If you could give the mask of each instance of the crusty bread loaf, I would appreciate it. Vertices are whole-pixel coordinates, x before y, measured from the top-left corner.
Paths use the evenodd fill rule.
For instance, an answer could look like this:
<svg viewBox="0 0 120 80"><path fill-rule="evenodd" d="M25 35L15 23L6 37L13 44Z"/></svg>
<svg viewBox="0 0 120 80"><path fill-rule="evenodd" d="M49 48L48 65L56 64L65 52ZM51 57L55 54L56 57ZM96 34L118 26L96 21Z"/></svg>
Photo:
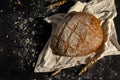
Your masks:
<svg viewBox="0 0 120 80"><path fill-rule="evenodd" d="M84 56L96 51L101 46L103 39L103 35L102 28L101 28L99 20L94 16L91 14L80 12L73 12L69 13L60 21L55 29L55 32L53 32L51 38L51 42L50 46L52 49L53 53L58 55L65 56L77 57L78 56Z"/></svg>

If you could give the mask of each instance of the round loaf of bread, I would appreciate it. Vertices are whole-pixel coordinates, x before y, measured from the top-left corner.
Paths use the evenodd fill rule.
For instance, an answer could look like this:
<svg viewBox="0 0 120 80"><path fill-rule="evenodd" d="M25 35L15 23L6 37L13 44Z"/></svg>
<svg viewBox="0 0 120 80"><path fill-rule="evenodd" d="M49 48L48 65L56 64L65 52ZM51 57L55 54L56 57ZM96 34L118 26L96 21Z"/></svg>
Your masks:
<svg viewBox="0 0 120 80"><path fill-rule="evenodd" d="M52 34L51 38L51 42L50 46L52 49L53 53L58 55L65 56L75 57L80 56L84 56L89 54L98 50L101 45L103 41L103 35L102 28L101 28L99 20L94 16L92 14L80 12L70 12L72 13L68 13L58 24L55 28L55 30Z"/></svg>

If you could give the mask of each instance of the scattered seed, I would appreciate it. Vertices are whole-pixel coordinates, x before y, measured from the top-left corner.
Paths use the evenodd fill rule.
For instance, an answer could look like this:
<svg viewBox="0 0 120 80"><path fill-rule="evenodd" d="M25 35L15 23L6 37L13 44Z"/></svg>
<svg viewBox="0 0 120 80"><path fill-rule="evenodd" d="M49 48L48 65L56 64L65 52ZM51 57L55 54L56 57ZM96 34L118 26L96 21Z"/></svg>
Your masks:
<svg viewBox="0 0 120 80"><path fill-rule="evenodd" d="M14 24L14 25L19 24L19 21L15 21Z"/></svg>
<svg viewBox="0 0 120 80"><path fill-rule="evenodd" d="M16 40L14 40L14 45L16 42Z"/></svg>
<svg viewBox="0 0 120 80"><path fill-rule="evenodd" d="M18 4L21 5L21 3L22 2L18 1Z"/></svg>
<svg viewBox="0 0 120 80"><path fill-rule="evenodd" d="M10 36L6 35L6 39L7 38Z"/></svg>
<svg viewBox="0 0 120 80"><path fill-rule="evenodd" d="M0 10L0 13L4 12L2 11L4 10Z"/></svg>
<svg viewBox="0 0 120 80"><path fill-rule="evenodd" d="M32 67L35 67L35 62L33 62Z"/></svg>

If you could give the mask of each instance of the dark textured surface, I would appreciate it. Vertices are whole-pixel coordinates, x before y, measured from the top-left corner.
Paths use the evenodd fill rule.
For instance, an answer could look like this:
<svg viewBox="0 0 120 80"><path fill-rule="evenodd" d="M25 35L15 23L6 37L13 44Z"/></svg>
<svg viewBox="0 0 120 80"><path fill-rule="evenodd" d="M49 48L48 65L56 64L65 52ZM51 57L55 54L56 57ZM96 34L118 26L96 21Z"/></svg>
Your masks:
<svg viewBox="0 0 120 80"><path fill-rule="evenodd" d="M58 0L10 0L1 0L0 3L0 80L120 80L120 57L118 56L109 56L104 58L100 60L92 67L86 72L80 76L77 76L77 74L81 69L85 65L78 66L76 67L63 70L61 73L53 77L50 76L51 73L39 73L37 74L33 72L34 66L40 51L41 51L43 47L48 39L51 32L51 28L50 25L43 21L43 19L45 16L53 14L59 12L66 12L69 7L73 5L76 0L69 0L69 2L62 6L58 9L57 7L53 10L48 11L45 8L46 5L53 2ZM118 40L120 43L120 35L119 37L120 31L120 21L119 23L120 15L120 4L119 6L120 1L116 0L116 6L118 13L117 17L115 19L115 24L118 36ZM52 13L56 8L57 10L58 11ZM81 0L84 1L86 0Z"/></svg>

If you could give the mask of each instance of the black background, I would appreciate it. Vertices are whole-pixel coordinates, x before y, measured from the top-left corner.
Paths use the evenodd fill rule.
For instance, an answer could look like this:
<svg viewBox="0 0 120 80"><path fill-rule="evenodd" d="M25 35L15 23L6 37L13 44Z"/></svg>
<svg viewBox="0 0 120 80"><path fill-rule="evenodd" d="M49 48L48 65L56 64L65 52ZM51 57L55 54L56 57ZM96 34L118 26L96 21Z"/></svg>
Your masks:
<svg viewBox="0 0 120 80"><path fill-rule="evenodd" d="M43 21L43 18L50 15L60 12L67 12L68 8L74 4L76 0L70 0L65 4L60 7L57 7L51 10L46 10L48 9L44 7L53 2L58 1L56 0L0 0L0 80L120 80L120 57L118 56L109 56L104 58L100 60L94 65L90 69L80 76L77 76L78 73L84 65L79 66L67 69L65 69L59 74L53 77L52 78L51 73L35 73L33 72L35 63L36 63L39 54L42 49L43 48L51 33L51 25L50 25ZM119 37L120 31L120 23L119 21L120 17L120 13L119 8L120 10L119 0L115 0L115 2L118 14L116 18L114 19L119 42L120 44L120 35ZM89 1L87 0L80 0L83 1Z"/></svg>

